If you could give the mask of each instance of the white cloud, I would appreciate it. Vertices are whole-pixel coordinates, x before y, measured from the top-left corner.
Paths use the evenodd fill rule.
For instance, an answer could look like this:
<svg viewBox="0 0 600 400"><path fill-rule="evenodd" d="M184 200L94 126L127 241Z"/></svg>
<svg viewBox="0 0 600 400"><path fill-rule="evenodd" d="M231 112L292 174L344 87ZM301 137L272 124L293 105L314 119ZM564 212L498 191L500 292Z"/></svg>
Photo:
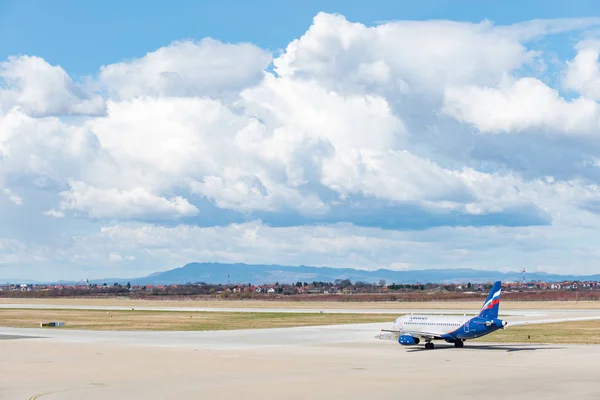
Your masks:
<svg viewBox="0 0 600 400"><path fill-rule="evenodd" d="M7 188L2 188L0 187L2 190L2 194L8 198L13 204L17 205L17 206L22 204L24 202L23 201L22 197L16 194L9 189Z"/></svg>
<svg viewBox="0 0 600 400"><path fill-rule="evenodd" d="M503 35L519 41L526 42L537 40L546 36L575 31L580 31L590 29L594 29L600 26L600 18L594 17L586 18L567 18L545 19L536 19L513 24L506 26L500 26L496 27L496 31Z"/></svg>
<svg viewBox="0 0 600 400"><path fill-rule="evenodd" d="M134 179L145 180L148 174L158 173L169 181L188 171L207 173L221 169L219 164L227 161L230 156L227 151L237 130L242 128L246 122L218 101L204 98L139 98L120 102L109 102L107 116L87 121L87 126L97 137L101 146L105 149L121 164L126 165Z"/></svg>
<svg viewBox="0 0 600 400"><path fill-rule="evenodd" d="M117 262L122 260L122 256L118 254L110 253L108 257L108 260L112 262Z"/></svg>
<svg viewBox="0 0 600 400"><path fill-rule="evenodd" d="M363 148L368 149L380 149L397 148L403 141L406 131L402 121L394 115L387 101L379 95L345 95L332 90L328 90L313 82L305 82L289 78L277 78L269 74L261 85L244 91L242 104L246 107L249 113L257 115L276 133L281 132L286 133L278 136L282 140L289 136L303 135L327 141L337 149Z"/></svg>
<svg viewBox="0 0 600 400"><path fill-rule="evenodd" d="M177 266L189 261L232 261L325 264L341 266L416 268L430 265L512 268L501 263L510 258L545 266L565 257L552 249L545 255L534 250L548 241L560 249L579 248L568 234L590 243L597 239L595 226L600 208L599 173L592 160L600 159L595 139L600 117L595 84L598 74L598 49L593 41L580 42L576 58L566 66L564 85L582 96L568 101L552 86L544 64L549 55L539 44L547 35L599 25L596 19L533 21L509 26L445 21L400 21L369 27L332 14L319 13L308 30L273 61L274 73L268 70L272 55L251 44L226 44L210 39L174 42L143 57L105 66L86 84L76 84L63 69L31 56L13 57L0 66L0 195L14 224L25 229L41 218L48 223L47 231L61 234L57 249L26 242L11 242L10 263L18 266L32 260L41 265L86 265L116 277L121 266L152 272L156 265ZM400 232L361 228L354 210L367 210L369 220L360 224L412 228L411 219L423 219L429 230ZM295 222L344 221L339 225L278 228ZM553 225L517 228L481 227L487 225L545 224L549 215ZM558 154L562 175L545 178L556 165L552 154ZM507 256L498 250L513 246L515 241L528 249L512 248ZM172 225L183 221L211 226ZM97 232L99 223L116 225ZM582 256L579 260L586 269L592 264ZM578 156L563 157L565 147ZM266 221L235 224L259 217ZM486 133L524 133L520 135L490 135ZM85 118L64 117L81 113Z"/></svg>
<svg viewBox="0 0 600 400"><path fill-rule="evenodd" d="M58 66L52 66L41 58L33 56L12 56L6 61L0 63L0 112L6 111L15 106L22 108L24 112L35 116L56 115L95 115L104 112L104 100L97 94L87 93L83 87L74 83L65 70Z"/></svg>
<svg viewBox="0 0 600 400"><path fill-rule="evenodd" d="M479 131L487 133L532 131L539 130L563 134L592 134L599 128L600 120L600 105L594 101L584 98L580 98L570 101L561 98L557 90L551 88L536 78L522 78L516 80L508 79L497 87L461 86L451 86L446 89L444 103L444 112L460 121L474 125Z"/></svg>
<svg viewBox="0 0 600 400"><path fill-rule="evenodd" d="M411 264L409 263L404 263L394 262L389 265L389 269L396 270L408 270L411 268Z"/></svg>
<svg viewBox="0 0 600 400"><path fill-rule="evenodd" d="M129 261L134 261L135 259L135 257L131 256L123 256L119 254L111 253L109 253L108 258L109 261L112 262L120 262L124 260Z"/></svg>
<svg viewBox="0 0 600 400"><path fill-rule="evenodd" d="M399 21L371 27L358 23L350 23L341 15L319 13L314 19L312 26L302 37L291 42L283 55L274 60L275 70L280 76L304 78L315 78L337 88L359 87L371 89L375 86L388 92L420 94L424 92L437 93L447 84L475 83L480 84L492 84L500 81L505 74L531 62L536 54L527 50L519 41L519 36L498 29L488 21L477 24L446 21Z"/></svg>
<svg viewBox="0 0 600 400"><path fill-rule="evenodd" d="M0 237L0 266L3 267L7 265L20 265L30 259L30 255L28 255L27 249L25 245L21 242L15 239L7 238Z"/></svg>
<svg viewBox="0 0 600 400"><path fill-rule="evenodd" d="M157 218L191 216L198 214L197 208L190 204L187 199L177 196L166 198L151 193L142 188L135 188L128 190L119 190L115 188L101 189L91 186L79 181L72 181L70 185L70 190L61 192L61 210L68 211L78 214L82 213L89 218L125 218Z"/></svg>
<svg viewBox="0 0 600 400"><path fill-rule="evenodd" d="M247 171L236 169L224 170L223 177L209 175L204 177L202 182L191 181L190 186L192 192L202 195L214 200L217 205L222 208L240 211L269 211L276 212L287 207L301 211L308 214L320 214L328 208L316 195L301 196L299 192L283 184L271 180L266 176L261 179L255 176L249 176Z"/></svg>
<svg viewBox="0 0 600 400"><path fill-rule="evenodd" d="M44 212L44 215L49 216L55 218L64 218L65 216L65 214L63 212L52 209Z"/></svg>
<svg viewBox="0 0 600 400"><path fill-rule="evenodd" d="M564 83L566 88L574 90L586 97L600 101L600 64L599 60L600 52L600 41L596 40L587 40L580 42L577 46L578 53L573 60L567 62L568 66L564 79Z"/></svg>
<svg viewBox="0 0 600 400"><path fill-rule="evenodd" d="M228 44L207 38L199 41L177 41L148 54L141 58L102 67L99 76L100 85L106 89L111 97L118 99L128 99L140 96L192 96L205 97L225 94L230 91L234 92L258 82L262 78L264 70L271 61L271 54L249 43Z"/></svg>
<svg viewBox="0 0 600 400"><path fill-rule="evenodd" d="M96 137L84 128L77 126L69 125L54 117L34 118L14 109L5 114L0 114L0 182L9 180L16 181L20 184L28 183L40 187L62 186L69 179L86 179L89 168L101 162L102 156Z"/></svg>
<svg viewBox="0 0 600 400"><path fill-rule="evenodd" d="M88 120L83 127L69 126L53 119L32 119L13 111L7 117L7 137L26 143L37 134L40 150L35 158L21 154L12 159L29 164L13 166L14 171L25 169L37 177L51 177L68 190L62 190L60 208L52 207L46 214L54 217L69 212L94 218L146 218L197 215L198 209L191 201L191 193L209 198L218 206L244 212L295 210L308 214L325 214L337 199L320 199L319 187L334 191L342 200L352 194L392 201L416 202L429 207L479 214L526 202L523 198L516 201L500 194L483 205L484 191L477 187L490 180L502 181L499 175L439 166L436 160L420 156L409 149L411 134L390 105L390 100L378 92L345 94L342 86L353 87L348 77L364 79L378 86L395 77L413 82L444 78L435 82L436 90L452 82L476 82L484 75L499 77L528 61L530 53L524 46L489 23L467 24L449 22L395 23L372 28L350 23L340 16L319 14L308 32L274 62L283 77L263 73L264 54L252 45L225 45L215 41L176 42L141 59L103 67L99 79L123 90L119 96L137 98L109 102L107 115ZM476 96L461 100L452 86L446 91L446 110L465 122L477 124L481 130L521 129L542 124L557 126L542 113L531 117L511 101L532 89L532 97L553 108L555 104L543 98L550 89L534 79L526 78L506 87L508 100L482 97L472 104L468 102ZM236 105L205 97L172 97L191 93L166 92L142 84L154 82L163 71L175 71L186 85L196 86L210 83L221 88L232 67L245 85L251 83L246 78L258 69L263 80L242 91ZM507 60L490 63L484 58L469 58L466 65L448 69L444 75L438 70L440 63L459 64L469 46L501 46L495 52ZM213 63L232 62L238 57L248 57L257 62L243 68L237 64L218 69L208 62L209 82L197 67L209 58ZM423 41L434 36L443 41L419 53L420 62L405 61L420 45L409 39L409 33ZM578 113L552 113L564 126L580 128L584 122ZM488 119L487 104L514 111L509 118ZM322 63L332 49L347 58L347 64ZM323 79L337 79L340 70L338 91L323 85ZM48 159L65 151L62 142L78 145L65 156ZM375 37L381 38L381 49L370 45ZM52 140L37 127L56 133ZM336 63L344 60L342 56L329 59ZM19 146L9 142L13 154ZM397 51L387 51L393 43Z"/></svg>
<svg viewBox="0 0 600 400"><path fill-rule="evenodd" d="M388 200L403 201L430 201L459 200L471 195L460 176L452 171L445 170L434 163L417 157L407 151L394 151L382 152L363 150L346 151L325 163L323 182L329 187L344 195L352 193L357 193Z"/></svg>
<svg viewBox="0 0 600 400"><path fill-rule="evenodd" d="M503 227L483 227L437 228L420 231L386 231L374 228L359 228L345 223L326 226L274 228L255 222L220 227L197 227L181 225L172 227L152 225L117 225L105 227L98 231L74 237L69 245L59 249L50 247L29 248L16 241L0 243L5 265L17 265L25 260L36 266L44 265L55 267L52 271L41 269L38 278L46 276L77 279L87 275L91 279L118 275L134 277L181 266L189 262L236 262L293 265L326 265L334 267L356 267L364 269L390 268L398 270L432 268L474 268L510 271L543 263L550 266L569 265L569 269L562 272L577 273L594 272L600 256L594 245L598 238L596 228L575 228L562 225L560 230L550 226L513 228ZM85 264L86 269L72 269Z"/></svg>
<svg viewBox="0 0 600 400"><path fill-rule="evenodd" d="M302 197L295 188L286 185L286 162L273 162L265 150L269 136L249 138L266 128L250 115L240 115L218 101L206 99L164 98L159 99L138 99L131 101L110 103L108 115L104 118L89 121L88 126L97 136L101 144L114 158L119 165L128 169L128 178L112 185L124 187L134 184L156 191L184 188L213 200L220 206L242 211L251 210L276 210L280 207L312 211L324 208L321 202L313 196ZM274 156L281 156L278 146L271 141ZM297 148L286 150L292 158ZM298 141L292 139L296 144L303 146L302 140Z"/></svg>

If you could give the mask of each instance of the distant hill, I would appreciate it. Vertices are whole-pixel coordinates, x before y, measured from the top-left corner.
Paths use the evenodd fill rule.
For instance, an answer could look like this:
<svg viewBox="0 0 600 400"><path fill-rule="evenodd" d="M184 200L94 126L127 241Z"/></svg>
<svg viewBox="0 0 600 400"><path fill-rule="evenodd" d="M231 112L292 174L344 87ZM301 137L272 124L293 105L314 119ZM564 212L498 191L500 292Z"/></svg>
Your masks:
<svg viewBox="0 0 600 400"><path fill-rule="evenodd" d="M499 280L506 282L522 281L522 274L518 272L503 272L468 269L434 269L399 271L384 269L369 271L345 268L245 264L205 263L191 263L182 267L134 279L121 279L109 278L102 280L94 280L95 283L131 282L131 284L176 284L201 282L221 284L228 283L228 275L230 283L246 283L259 284L280 282L285 283L323 281L333 282L337 279L348 279L352 281L377 282L384 278L387 283L459 283L464 282L481 283ZM587 276L549 274L541 272L526 273L527 280L540 280L548 282L570 280L600 280L600 274Z"/></svg>

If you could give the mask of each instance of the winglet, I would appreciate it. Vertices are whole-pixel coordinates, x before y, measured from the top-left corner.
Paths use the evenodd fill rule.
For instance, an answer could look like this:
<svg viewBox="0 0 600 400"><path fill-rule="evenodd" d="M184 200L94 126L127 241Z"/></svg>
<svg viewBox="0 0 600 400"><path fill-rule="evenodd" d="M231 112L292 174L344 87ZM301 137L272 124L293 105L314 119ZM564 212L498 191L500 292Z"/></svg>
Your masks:
<svg viewBox="0 0 600 400"><path fill-rule="evenodd" d="M479 316L483 318L490 319L494 319L498 318L499 307L500 303L501 291L501 282L497 280L494 284L480 312Z"/></svg>

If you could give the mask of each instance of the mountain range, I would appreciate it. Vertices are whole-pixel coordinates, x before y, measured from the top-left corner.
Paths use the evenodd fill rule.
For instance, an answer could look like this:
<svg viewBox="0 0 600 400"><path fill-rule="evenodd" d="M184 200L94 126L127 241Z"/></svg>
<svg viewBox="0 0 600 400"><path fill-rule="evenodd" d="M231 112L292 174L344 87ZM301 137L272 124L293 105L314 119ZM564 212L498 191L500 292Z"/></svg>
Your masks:
<svg viewBox="0 0 600 400"><path fill-rule="evenodd" d="M480 270L464 268L460 269L448 269L398 270L380 269L371 271L348 268L315 267L311 266L292 266L249 264L203 263L191 263L182 267L133 279L111 278L96 280L92 283L124 283L129 282L133 284L177 284L203 282L216 284L237 283L251 284L308 282L319 281L333 282L337 279L368 282L378 282L383 279L388 283L482 283L499 280L506 282L522 282L522 273L517 271L511 272L504 272ZM600 280L600 274L592 275L568 275L552 274L541 272L526 273L527 282L539 280L549 282L571 280Z"/></svg>

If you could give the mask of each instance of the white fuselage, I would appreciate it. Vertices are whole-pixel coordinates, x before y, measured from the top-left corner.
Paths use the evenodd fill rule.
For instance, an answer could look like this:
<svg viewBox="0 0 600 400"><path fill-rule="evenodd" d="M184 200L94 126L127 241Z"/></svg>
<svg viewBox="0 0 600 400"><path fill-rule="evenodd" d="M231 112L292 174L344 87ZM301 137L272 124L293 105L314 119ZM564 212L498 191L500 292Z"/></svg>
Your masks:
<svg viewBox="0 0 600 400"><path fill-rule="evenodd" d="M457 330L473 317L471 316L450 316L428 315L404 315L404 316L397 318L394 324L396 329L403 332L426 332L434 334L442 335L451 333Z"/></svg>

